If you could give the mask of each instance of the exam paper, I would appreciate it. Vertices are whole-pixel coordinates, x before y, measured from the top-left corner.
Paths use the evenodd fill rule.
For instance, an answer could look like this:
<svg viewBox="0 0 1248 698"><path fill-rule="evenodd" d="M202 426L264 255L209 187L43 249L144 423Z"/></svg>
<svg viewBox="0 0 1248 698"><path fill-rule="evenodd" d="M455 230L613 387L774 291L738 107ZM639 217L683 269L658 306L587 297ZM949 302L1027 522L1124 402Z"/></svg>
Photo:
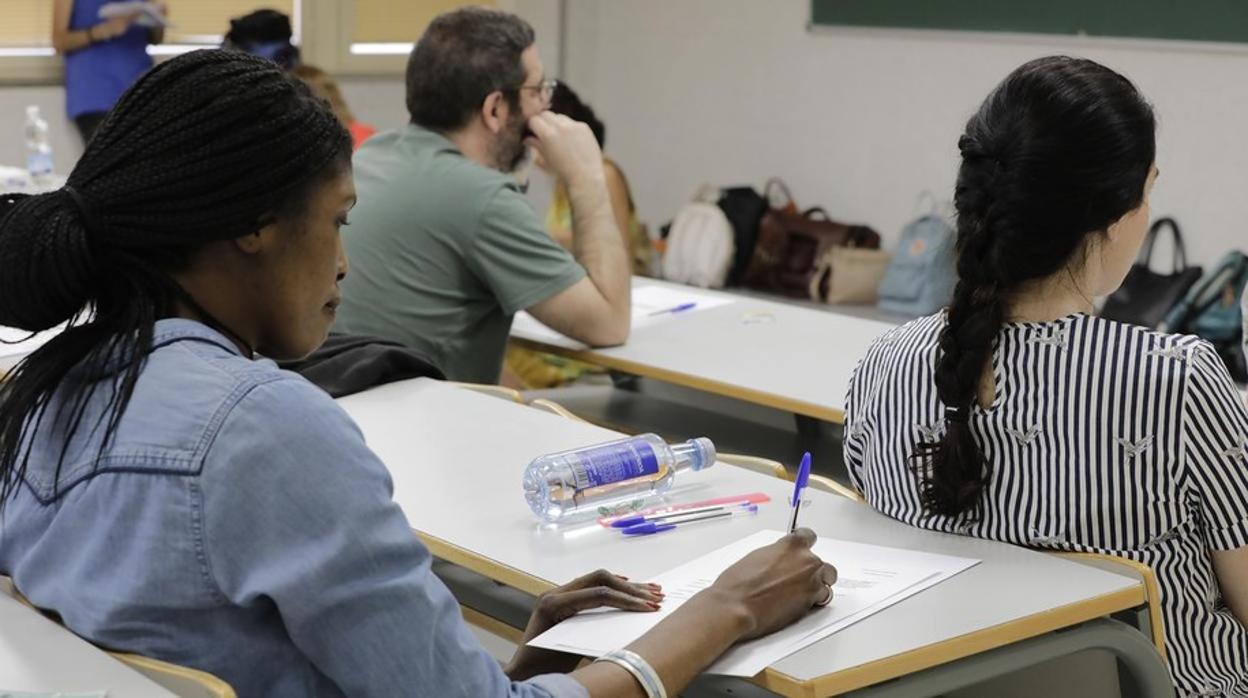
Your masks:
<svg viewBox="0 0 1248 698"><path fill-rule="evenodd" d="M732 303L734 299L730 296L709 293L690 287L669 288L665 286L648 285L632 288L632 314L631 327L633 331L658 323L670 321L688 314ZM514 317L512 330L535 341L554 342L565 340L564 336L547 327L526 312L520 311ZM695 307L676 313L659 313L687 303L695 303Z"/></svg>
<svg viewBox="0 0 1248 698"><path fill-rule="evenodd" d="M823 538L818 539L812 550L839 570L831 605L815 609L797 622L773 634L735 646L710 666L707 673L750 677L788 655L977 564L978 560ZM761 531L658 576L653 581L662 585L666 596L662 610L652 613L634 613L610 610L580 614L557 625L528 643L533 646L597 657L638 639L700 590L707 588L723 571L749 552L778 540L785 534L779 531Z"/></svg>

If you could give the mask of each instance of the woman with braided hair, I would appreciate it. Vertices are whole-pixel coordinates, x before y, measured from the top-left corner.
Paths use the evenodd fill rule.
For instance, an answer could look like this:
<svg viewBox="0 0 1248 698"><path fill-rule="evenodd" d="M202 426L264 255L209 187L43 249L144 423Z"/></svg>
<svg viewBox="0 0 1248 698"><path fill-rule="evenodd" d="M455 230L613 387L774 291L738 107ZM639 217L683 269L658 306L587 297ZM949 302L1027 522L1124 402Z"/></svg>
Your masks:
<svg viewBox="0 0 1248 698"><path fill-rule="evenodd" d="M642 696L637 677L678 690L734 642L771 632L830 599L836 571L809 551L815 534L805 529L749 554L623 653L574 671L580 657L523 647L504 671L465 628L456 600L430 571L430 557L390 497L390 477L345 413L324 392L269 360L302 358L326 339L347 267L339 233L355 200L350 161L351 138L325 102L313 98L306 86L268 61L233 51L191 52L155 67L126 92L98 130L62 190L37 196L0 196L0 324L37 332L69 321L71 327L26 358L0 386L0 569L36 606L58 615L72 631L102 646L192 666L221 676L242 696ZM652 612L663 601L660 589L598 571L541 596L527 630L530 636L581 610L601 606Z"/></svg>
<svg viewBox="0 0 1248 698"><path fill-rule="evenodd" d="M1248 695L1248 415L1224 366L1210 345L1195 337L1167 335L1093 316L1093 298L1116 290L1136 256L1148 224L1148 198L1156 176L1153 110L1126 77L1089 60L1050 56L1025 63L998 85L966 124L956 185L958 283L948 309L898 328L873 343L851 380L846 415L845 457L852 480L874 508L912 525L1046 549L1106 553L1147 563L1158 573L1169 667L1180 696Z"/></svg>

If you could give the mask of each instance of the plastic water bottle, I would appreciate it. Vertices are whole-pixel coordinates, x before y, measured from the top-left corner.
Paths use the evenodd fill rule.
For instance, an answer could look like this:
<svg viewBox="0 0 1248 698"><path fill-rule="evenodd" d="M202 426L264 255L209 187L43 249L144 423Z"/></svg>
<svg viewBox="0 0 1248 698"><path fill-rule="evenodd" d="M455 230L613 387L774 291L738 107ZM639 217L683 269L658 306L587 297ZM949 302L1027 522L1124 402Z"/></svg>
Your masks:
<svg viewBox="0 0 1248 698"><path fill-rule="evenodd" d="M547 455L535 459L526 469L523 482L526 500L535 514L550 523L610 513L621 504L637 504L642 500L663 494L672 487L676 473L686 470L698 471L711 466L716 461L714 444L707 438L693 439L681 444L668 444L656 434L644 434L603 444Z"/></svg>
<svg viewBox="0 0 1248 698"><path fill-rule="evenodd" d="M48 135L48 123L42 119L38 105L31 105L26 108L25 138L27 151L27 169L30 175L32 182L36 188L46 187L50 182L53 171L53 162L52 151Z"/></svg>

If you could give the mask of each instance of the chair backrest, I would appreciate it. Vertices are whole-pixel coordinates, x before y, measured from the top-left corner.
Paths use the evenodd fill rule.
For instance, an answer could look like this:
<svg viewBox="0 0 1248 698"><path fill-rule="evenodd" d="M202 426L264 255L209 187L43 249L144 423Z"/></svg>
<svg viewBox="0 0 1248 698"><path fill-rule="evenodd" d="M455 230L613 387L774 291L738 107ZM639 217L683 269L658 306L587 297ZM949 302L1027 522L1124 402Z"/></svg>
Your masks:
<svg viewBox="0 0 1248 698"><path fill-rule="evenodd" d="M209 673L134 654L109 652L113 657L126 664L156 683L183 698L236 698L235 692L228 684Z"/></svg>
<svg viewBox="0 0 1248 698"><path fill-rule="evenodd" d="M230 685L209 673L135 654L117 652L105 650L109 655L136 670L150 680L158 684L182 698L238 698ZM7 593L21 603L42 614L42 610L33 605L16 587L8 578L0 577L0 593Z"/></svg>
<svg viewBox="0 0 1248 698"><path fill-rule="evenodd" d="M858 492L854 489L838 482L832 478L826 476L815 474L810 474L808 483L811 487L843 497L859 503L865 502L865 498Z"/></svg>
<svg viewBox="0 0 1248 698"><path fill-rule="evenodd" d="M1138 577L1144 585L1153 642L1162 658L1166 657L1163 620L1160 605L1160 594L1155 572L1146 564L1126 558L1106 554L1085 552L1051 552L1055 556L1094 566L1111 571Z"/></svg>
<svg viewBox="0 0 1248 698"><path fill-rule="evenodd" d="M456 382L447 382L447 384L460 388L470 390L502 399L508 400L520 404L524 404L523 398L520 392L514 389L499 385Z"/></svg>
<svg viewBox="0 0 1248 698"><path fill-rule="evenodd" d="M788 473L786 468L779 462L769 459L741 454L723 453L718 453L715 459L719 462L750 470L761 474L768 475L791 481L792 477Z"/></svg>
<svg viewBox="0 0 1248 698"><path fill-rule="evenodd" d="M537 398L528 403L530 407L552 413L571 420L582 422L588 422L558 403L544 398Z"/></svg>

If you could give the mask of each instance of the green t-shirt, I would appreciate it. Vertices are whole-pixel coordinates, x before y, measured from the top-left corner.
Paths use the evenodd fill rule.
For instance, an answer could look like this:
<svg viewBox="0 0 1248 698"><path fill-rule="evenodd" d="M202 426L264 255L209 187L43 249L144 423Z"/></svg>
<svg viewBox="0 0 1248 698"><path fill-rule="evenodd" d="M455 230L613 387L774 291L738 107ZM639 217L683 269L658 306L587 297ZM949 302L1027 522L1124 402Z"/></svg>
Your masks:
<svg viewBox="0 0 1248 698"><path fill-rule="evenodd" d="M445 137L412 124L402 129L377 135L365 142L354 156L354 174L358 200L342 236L349 263L334 331L370 335L404 343L428 355L452 380L488 383L497 382L513 315L569 288L587 273L542 227L513 177L470 161Z"/></svg>

